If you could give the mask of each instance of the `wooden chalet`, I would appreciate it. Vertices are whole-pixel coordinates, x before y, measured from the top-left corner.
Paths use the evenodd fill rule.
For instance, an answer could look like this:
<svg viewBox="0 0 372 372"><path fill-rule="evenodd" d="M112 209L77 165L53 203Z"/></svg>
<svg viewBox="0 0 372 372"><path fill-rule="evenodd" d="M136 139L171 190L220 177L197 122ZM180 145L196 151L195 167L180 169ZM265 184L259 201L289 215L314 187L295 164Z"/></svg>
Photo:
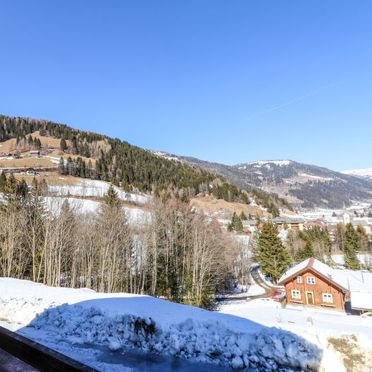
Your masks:
<svg viewBox="0 0 372 372"><path fill-rule="evenodd" d="M345 298L350 295L345 283L334 276L332 268L314 258L309 258L288 270L279 280L279 284L285 287L287 303L292 304L300 304L319 307L337 309L335 310L345 311Z"/></svg>

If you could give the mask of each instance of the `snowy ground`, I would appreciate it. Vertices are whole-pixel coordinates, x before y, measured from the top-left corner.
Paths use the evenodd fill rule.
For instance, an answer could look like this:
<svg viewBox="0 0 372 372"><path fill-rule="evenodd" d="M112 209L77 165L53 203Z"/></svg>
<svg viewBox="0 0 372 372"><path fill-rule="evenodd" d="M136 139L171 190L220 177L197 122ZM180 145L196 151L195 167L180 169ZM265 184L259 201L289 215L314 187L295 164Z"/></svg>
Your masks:
<svg viewBox="0 0 372 372"><path fill-rule="evenodd" d="M48 189L51 193L55 193L59 196L68 196L91 197L97 197L101 198L104 197L110 187L110 183L102 181L97 180L83 179L79 179L78 183L74 185L49 185ZM124 191L118 187L114 186L116 192L121 200L135 203L140 204L146 204L151 201L151 197L147 195L141 194L129 193Z"/></svg>
<svg viewBox="0 0 372 372"><path fill-rule="evenodd" d="M329 338L332 337L340 338L344 336L349 337L354 334L357 338L360 350L364 349L364 364L355 368L354 371L372 371L372 318L368 317L352 316L336 311L302 307L297 306L284 308L278 303L269 299L258 299L250 301L237 301L228 303L221 306L220 311L221 313L234 315L251 320L260 324L270 327L276 327L300 335L308 340L312 343L321 347L323 351L323 358L321 368L326 371L335 371L340 372L345 370L342 362L343 356L338 354L329 345Z"/></svg>
<svg viewBox="0 0 372 372"><path fill-rule="evenodd" d="M301 370L317 369L323 354L318 347L299 336L284 330L268 327L261 323L249 320L244 312L234 315L205 311L194 307L176 304L146 296L138 296L126 294L104 294L85 289L79 290L60 288L53 288L31 282L5 278L0 278L0 323L27 336L78 359L101 370L114 371L122 371L126 369L108 362L109 354L105 353L106 359L102 357L102 349L116 353L116 362L122 351L135 350L146 355L175 356L181 359L201 363L213 363L221 366L237 368L247 367L251 370ZM239 311L237 307L223 308L223 312ZM201 364L195 364L195 371Z"/></svg>
<svg viewBox="0 0 372 372"><path fill-rule="evenodd" d="M57 197L49 196L42 198L45 200L47 208L54 213L58 214L60 211L65 200L69 202L70 207L74 209L77 213L82 214L97 213L103 204L100 201L70 197ZM134 225L147 222L150 220L151 216L150 212L140 208L134 206L132 207L123 207L129 222Z"/></svg>

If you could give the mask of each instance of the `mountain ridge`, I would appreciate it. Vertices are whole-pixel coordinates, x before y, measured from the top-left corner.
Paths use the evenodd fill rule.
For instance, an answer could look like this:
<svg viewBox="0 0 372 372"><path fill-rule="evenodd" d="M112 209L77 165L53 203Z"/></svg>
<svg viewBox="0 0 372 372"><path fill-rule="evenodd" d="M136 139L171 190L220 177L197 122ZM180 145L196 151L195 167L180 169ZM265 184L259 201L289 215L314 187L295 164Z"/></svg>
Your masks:
<svg viewBox="0 0 372 372"><path fill-rule="evenodd" d="M307 164L288 159L266 160L261 160L231 165L205 161L194 157L179 156L178 159L224 176L231 182L240 188L250 190L257 188L265 192L276 195L289 201L292 205L302 208L341 208L345 205L349 205L353 202L371 200L372 196L372 183L365 179L358 178L354 175L345 174L312 164ZM177 157L177 155L166 154L170 157Z"/></svg>
<svg viewBox="0 0 372 372"><path fill-rule="evenodd" d="M372 181L372 167L368 168L364 168L348 170L342 171L341 173L354 176L360 178Z"/></svg>
<svg viewBox="0 0 372 372"><path fill-rule="evenodd" d="M164 197L174 196L184 201L188 201L198 195L212 195L217 199L222 199L228 202L234 202L249 204L253 201L274 216L279 215L279 207L284 205L291 210L289 205L266 193L256 190L251 193L241 190L218 173L208 171L198 166L174 159L166 159L165 153L155 153L122 140L88 131L72 128L66 125L45 120L0 115L0 171L12 172L16 171L26 173L30 168L30 163L40 171L44 166L44 171L51 168L63 175L107 181L121 187L126 191L138 191ZM58 165L52 164L57 160ZM35 152L38 156L35 161Z"/></svg>

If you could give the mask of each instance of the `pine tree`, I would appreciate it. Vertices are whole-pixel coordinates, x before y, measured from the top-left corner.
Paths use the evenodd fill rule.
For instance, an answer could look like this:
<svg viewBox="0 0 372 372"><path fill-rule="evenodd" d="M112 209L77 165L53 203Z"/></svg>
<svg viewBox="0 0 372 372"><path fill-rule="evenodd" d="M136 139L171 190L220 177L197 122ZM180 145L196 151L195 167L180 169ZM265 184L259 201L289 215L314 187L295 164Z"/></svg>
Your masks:
<svg viewBox="0 0 372 372"><path fill-rule="evenodd" d="M110 207L118 207L120 203L120 201L118 195L113 186L114 185L110 185L110 186L107 193L104 198L105 204Z"/></svg>
<svg viewBox="0 0 372 372"><path fill-rule="evenodd" d="M0 175L0 192L5 192L7 181L7 180L6 176L4 172L1 172Z"/></svg>
<svg viewBox="0 0 372 372"><path fill-rule="evenodd" d="M357 257L357 254L359 239L358 235L351 223L346 225L345 237L344 256L345 262L345 266L349 269L356 270L360 270L360 263Z"/></svg>
<svg viewBox="0 0 372 372"><path fill-rule="evenodd" d="M17 190L17 182L15 176L12 174L10 174L10 175L7 179L5 190L5 193L10 194L11 194L15 195Z"/></svg>
<svg viewBox="0 0 372 372"><path fill-rule="evenodd" d="M238 217L235 224L235 230L238 232L242 232L244 228L243 229L243 224L240 218Z"/></svg>
<svg viewBox="0 0 372 372"><path fill-rule="evenodd" d="M303 248L297 252L296 258L298 261L302 261L308 258L314 257L314 252L311 241L309 240L307 240L305 245L304 248Z"/></svg>
<svg viewBox="0 0 372 372"><path fill-rule="evenodd" d="M239 216L237 216L236 212L234 212L232 218L231 223L232 229L238 232L244 231L243 230L243 225L241 220Z"/></svg>
<svg viewBox="0 0 372 372"><path fill-rule="evenodd" d="M281 240L278 235L278 231L276 226L273 223L269 222L264 224L262 229L259 235L259 250L258 254L259 262L261 266L263 273L272 277L275 282L279 279L282 274L287 270L291 261L290 256L287 250L284 246Z"/></svg>
<svg viewBox="0 0 372 372"><path fill-rule="evenodd" d="M356 231L358 235L358 242L359 250L363 251L367 251L368 249L368 234L367 234L365 229L362 225L358 225Z"/></svg>
<svg viewBox="0 0 372 372"><path fill-rule="evenodd" d="M58 169L60 174L64 175L66 174L66 170L65 163L63 157L61 157L59 161L59 165Z"/></svg>
<svg viewBox="0 0 372 372"><path fill-rule="evenodd" d="M23 179L17 184L16 189L16 193L17 197L19 197L23 199L26 198L26 197L28 193L28 186L25 180Z"/></svg>
<svg viewBox="0 0 372 372"><path fill-rule="evenodd" d="M60 147L61 151L62 151L64 152L67 148L67 144L65 139L63 137L60 142Z"/></svg>

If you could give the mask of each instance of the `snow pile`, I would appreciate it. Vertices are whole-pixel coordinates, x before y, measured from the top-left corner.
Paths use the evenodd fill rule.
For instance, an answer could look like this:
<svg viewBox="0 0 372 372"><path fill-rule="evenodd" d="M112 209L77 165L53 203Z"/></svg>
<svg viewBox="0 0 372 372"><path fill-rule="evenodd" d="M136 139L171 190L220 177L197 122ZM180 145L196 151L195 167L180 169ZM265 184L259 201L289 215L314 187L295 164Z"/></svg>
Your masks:
<svg viewBox="0 0 372 372"><path fill-rule="evenodd" d="M43 343L58 349L59 342L67 342L79 345L83 344L106 345L112 350L136 348L146 352L156 352L201 362L207 362L239 368L249 367L270 370L285 368L308 370L317 368L321 358L321 351L314 345L292 333L274 328L269 328L240 317L212 312L189 306L181 305L150 297L125 294L104 294L91 291L49 287L15 279L0 279L0 318L13 323L23 318L25 325L32 319L26 335L40 339L40 335L44 335Z"/></svg>
<svg viewBox="0 0 372 372"><path fill-rule="evenodd" d="M220 312L246 318L259 323L268 327L277 327L291 332L297 334L320 347L323 353L319 371L346 371L342 361L343 357L329 346L329 337L341 338L346 335L357 339L359 346L358 353L362 353L362 349L365 348L364 358L367 359L372 353L372 318L366 317L354 316L331 310L287 305L285 309L278 303L270 299L259 299L250 301L237 301L227 303L221 306ZM364 371L364 369L354 369L357 371Z"/></svg>

